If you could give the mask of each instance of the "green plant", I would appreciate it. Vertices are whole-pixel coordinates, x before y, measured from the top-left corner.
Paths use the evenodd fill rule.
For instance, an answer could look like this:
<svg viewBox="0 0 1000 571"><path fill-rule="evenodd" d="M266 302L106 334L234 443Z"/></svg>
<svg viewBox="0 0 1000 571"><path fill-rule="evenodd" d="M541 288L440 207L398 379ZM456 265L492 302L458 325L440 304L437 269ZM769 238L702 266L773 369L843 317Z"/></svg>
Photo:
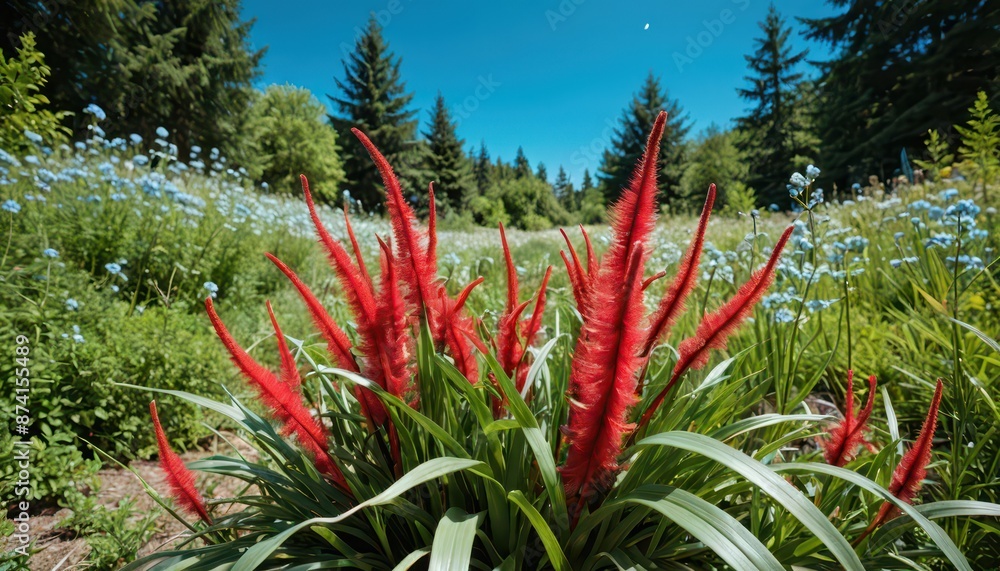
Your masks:
<svg viewBox="0 0 1000 571"><path fill-rule="evenodd" d="M37 48L34 34L30 32L20 37L21 46L17 51L17 55L0 53L0 149L10 152L34 148L32 137L38 137L48 145L53 147L66 140L71 131L61 123L71 113L60 111L56 112L45 108L49 103L48 99L39 92L46 84L51 71L44 61L44 55Z"/></svg>
<svg viewBox="0 0 1000 571"><path fill-rule="evenodd" d="M926 149L928 160L914 160L914 163L926 171L927 179L936 181L940 179L945 169L950 169L954 162L954 154L949 153L948 144L941 137L939 132L935 129L930 129L928 132L928 137L924 142Z"/></svg>
<svg viewBox="0 0 1000 571"><path fill-rule="evenodd" d="M86 562L87 567L96 571L111 571L136 558L140 548L146 544L153 535L160 512L156 510L140 512L134 498L126 498L112 508L97 503L95 499L96 488L89 495L77 492L68 495L67 507L72 511L71 515L60 521L58 528L72 533L85 539L90 549Z"/></svg>
<svg viewBox="0 0 1000 571"><path fill-rule="evenodd" d="M172 390L154 390L200 404L228 417L261 453L259 461L218 455L192 464L190 468L243 480L252 493L209 501L232 509L203 518L184 548L140 559L128 568L243 569L320 565L403 569L426 563L430 568L575 569L686 567L904 569L910 561L939 558L960 569L972 569L959 547L934 520L946 516L999 516L1000 505L971 501L909 505L909 493L894 494L898 460L895 445L857 457L844 468L811 461L818 455L794 444L817 435L822 415L796 413L779 381L759 374L761 361L744 348L705 374L688 374L707 365L709 354L725 344L772 282L784 247L798 231L797 248L804 248L802 227L789 227L777 239L762 270L751 255L745 283L727 302L695 318L694 333L678 345L676 357L657 350L694 289L715 193L711 188L696 233L655 313L645 316L642 293L662 274L644 278L655 209L655 157L666 117L657 117L642 165L613 213L610 245L599 260L586 233L586 251L563 253L581 327L558 320L541 348L531 347L548 292L543 282L530 317L515 285L518 272L503 238L509 292L495 330L475 326L464 308L480 277L452 298L437 278L434 209L427 234L418 225L387 162L364 135L358 135L383 174L395 244L381 243L381 278L376 289L350 226L345 229L354 257L311 215L355 317L352 335L341 329L288 267L273 259L299 291L327 345L332 368L317 359L304 343L283 335L271 312L282 367L276 375L239 347L208 299L209 316L234 362L259 393L281 430L233 396L226 403ZM932 427L903 462L925 467ZM165 464L171 481L191 481L177 462ZM189 490L180 505L200 512L204 507ZM882 505L895 506L903 515L885 523ZM900 442L893 414L888 411L890 442ZM812 209L816 193L807 188L802 197ZM297 360L314 372L302 378Z"/></svg>
<svg viewBox="0 0 1000 571"><path fill-rule="evenodd" d="M972 117L967 123L966 127L956 125L955 128L961 138L961 145L958 153L963 160L963 165L969 167L976 181L982 185L982 190L985 198L987 184L995 181L1000 170L1000 117L990 108L989 99L984 91L979 91L976 99L969 112Z"/></svg>

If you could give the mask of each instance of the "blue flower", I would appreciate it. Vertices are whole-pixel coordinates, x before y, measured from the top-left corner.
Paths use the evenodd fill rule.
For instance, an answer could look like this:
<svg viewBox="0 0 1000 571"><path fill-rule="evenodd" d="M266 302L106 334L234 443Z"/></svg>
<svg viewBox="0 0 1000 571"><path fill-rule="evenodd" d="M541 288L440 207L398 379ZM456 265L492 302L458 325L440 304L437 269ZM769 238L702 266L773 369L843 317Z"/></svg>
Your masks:
<svg viewBox="0 0 1000 571"><path fill-rule="evenodd" d="M72 338L76 343L81 344L85 342L85 341L84 337L80 334L79 333L75 333L72 337Z"/></svg>
<svg viewBox="0 0 1000 571"><path fill-rule="evenodd" d="M192 154L196 155L200 153L202 151L201 147L197 145L193 145L190 150Z"/></svg>
<svg viewBox="0 0 1000 571"><path fill-rule="evenodd" d="M901 231L894 233L894 240L898 242L900 240L905 236L905 233Z"/></svg>
<svg viewBox="0 0 1000 571"><path fill-rule="evenodd" d="M161 126L157 127L156 132L157 136L161 138L164 138L168 137L169 133L167 129Z"/></svg>
<svg viewBox="0 0 1000 571"><path fill-rule="evenodd" d="M961 200L947 208L944 215L951 216L960 218L964 217L968 220L974 219L981 211L980 207L976 205L974 201L969 199Z"/></svg>
<svg viewBox="0 0 1000 571"><path fill-rule="evenodd" d="M29 139L32 142L36 144L41 144L43 140L42 136L25 128L24 133L25 137Z"/></svg>
<svg viewBox="0 0 1000 571"><path fill-rule="evenodd" d="M958 196L959 192L957 188L948 188L940 192L938 196L943 201L948 202L954 199Z"/></svg>
<svg viewBox="0 0 1000 571"><path fill-rule="evenodd" d="M130 141L131 139L132 144L137 145L141 143L143 139L141 136L135 133L133 133L129 135Z"/></svg>
<svg viewBox="0 0 1000 571"><path fill-rule="evenodd" d="M112 262L105 265L105 269L112 275L118 275L121 271L121 266L117 263Z"/></svg>
<svg viewBox="0 0 1000 571"><path fill-rule="evenodd" d="M987 238L989 235L989 231L984 229L974 229L969 231L969 238L974 240Z"/></svg>
<svg viewBox="0 0 1000 571"><path fill-rule="evenodd" d="M148 157L144 155L136 155L132 160L133 163L137 165L142 166L148 163L149 161Z"/></svg>
<svg viewBox="0 0 1000 571"><path fill-rule="evenodd" d="M813 165L811 164L806 167L806 174L809 178L814 179L818 178L821 172L821 170Z"/></svg>
<svg viewBox="0 0 1000 571"><path fill-rule="evenodd" d="M795 321L796 317L794 313L787 308L781 308L774 313L773 320L776 323L789 323Z"/></svg>
<svg viewBox="0 0 1000 571"><path fill-rule="evenodd" d="M983 261L979 257L962 254L958 258L958 262L960 263L968 269L976 270L980 270L984 268ZM955 264L955 256L946 257L946 261L950 266Z"/></svg>
<svg viewBox="0 0 1000 571"><path fill-rule="evenodd" d="M21 206L17 202L12 199L7 199L1 206L0 204L0 209L16 214L21 210Z"/></svg>
<svg viewBox="0 0 1000 571"><path fill-rule="evenodd" d="M215 298L219 290L218 285L211 281L208 281L203 284L203 288L209 292L211 298Z"/></svg>
<svg viewBox="0 0 1000 571"><path fill-rule="evenodd" d="M48 258L58 258L59 254L57 250L50 248L48 248L43 251L43 256L47 257Z"/></svg>
<svg viewBox="0 0 1000 571"><path fill-rule="evenodd" d="M820 311L825 310L839 300L835 299L823 300L819 299L815 299L813 300L809 300L805 303L805 307L811 312Z"/></svg>
<svg viewBox="0 0 1000 571"><path fill-rule="evenodd" d="M858 183L853 183L851 188L855 193L860 194L862 191L862 186Z"/></svg>
<svg viewBox="0 0 1000 571"><path fill-rule="evenodd" d="M91 103L85 107L83 111L84 113L93 115L98 121L102 121L106 119L106 113L102 108L95 104Z"/></svg>
<svg viewBox="0 0 1000 571"><path fill-rule="evenodd" d="M925 245L926 248L930 248L936 246L947 248L951 246L955 239L953 235L945 233L937 233L930 238L926 240Z"/></svg>
<svg viewBox="0 0 1000 571"><path fill-rule="evenodd" d="M809 182L801 173L796 172L790 177L789 181L791 185L800 189L808 186Z"/></svg>
<svg viewBox="0 0 1000 571"><path fill-rule="evenodd" d="M779 205L775 203L771 203L768 208L770 212L778 212L780 209Z"/></svg>
<svg viewBox="0 0 1000 571"><path fill-rule="evenodd" d="M944 209L936 206L932 206L928 211L928 218L931 220L940 220L944 215Z"/></svg>
<svg viewBox="0 0 1000 571"><path fill-rule="evenodd" d="M29 164L34 165L40 165L40 161L37 156L31 155L27 155L29 156L24 157L24 161Z"/></svg>
<svg viewBox="0 0 1000 571"><path fill-rule="evenodd" d="M70 298L65 301L66 310L75 311L79 309L79 303L74 298Z"/></svg>
<svg viewBox="0 0 1000 571"><path fill-rule="evenodd" d="M847 250L862 253L869 244L869 240L861 236L852 236L845 239L845 246Z"/></svg>

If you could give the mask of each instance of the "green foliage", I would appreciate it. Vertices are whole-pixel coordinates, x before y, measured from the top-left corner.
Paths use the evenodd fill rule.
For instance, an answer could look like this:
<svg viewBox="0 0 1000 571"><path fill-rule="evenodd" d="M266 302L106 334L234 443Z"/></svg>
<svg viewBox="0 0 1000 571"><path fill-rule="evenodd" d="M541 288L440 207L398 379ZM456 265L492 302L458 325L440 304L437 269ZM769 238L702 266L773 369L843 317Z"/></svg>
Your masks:
<svg viewBox="0 0 1000 571"><path fill-rule="evenodd" d="M47 145L54 146L65 141L70 130L61 123L69 112L54 112L46 107L50 101L40 91L49 80L51 69L45 63L44 54L37 49L34 34L28 33L20 37L21 46L17 50L17 55L0 53L0 148L10 152L16 152L33 148L33 144L26 135L26 130L39 135Z"/></svg>
<svg viewBox="0 0 1000 571"><path fill-rule="evenodd" d="M809 161L812 150L803 136L807 129L802 100L807 94L800 90L803 74L796 68L806 59L807 51L794 52L789 41L791 30L772 3L765 21L758 24L764 36L756 39L754 54L745 56L751 75L744 78L751 86L737 90L739 95L752 105L745 116L739 118L736 123L742 132L737 141L747 160L749 171L746 183L758 190L762 204L776 203L786 207L789 202L784 183L796 165Z"/></svg>
<svg viewBox="0 0 1000 571"><path fill-rule="evenodd" d="M755 191L744 183L738 181L724 185L724 191L725 202L722 212L726 215L734 218L741 214L749 214L756 207L758 200Z"/></svg>
<svg viewBox="0 0 1000 571"><path fill-rule="evenodd" d="M937 129L930 129L928 132L928 137L924 142L928 159L926 160L914 160L914 163L924 170L928 179L934 181L938 181L942 177L942 173L950 170L954 162L954 154L950 153L947 142L942 139Z"/></svg>
<svg viewBox="0 0 1000 571"><path fill-rule="evenodd" d="M684 141L690 129L690 123L678 101L670 99L659 78L650 73L630 104L625 108L612 136L610 148L604 151L598 176L606 204L617 197L622 188L627 187L632 170L641 156L645 146L646 138L658 113L664 110L668 112L668 120L664 130L664 137L660 144L659 166L660 170L658 178L661 190L660 201L670 209L680 209L683 196L681 183L686 158Z"/></svg>
<svg viewBox="0 0 1000 571"><path fill-rule="evenodd" d="M57 109L79 110L94 102L112 118L106 125L108 135L125 137L135 132L152 143L157 127L168 126L174 131L173 140L185 157L190 146L216 147L236 165L247 165L251 157L243 155L249 143L244 137L254 82L264 50L254 51L249 47L251 23L240 20L240 0L178 0L167 3L144 0L118 0L52 3L46 0L15 0L9 2L10 18L2 18L5 31L22 27L37 30L39 46L54 72L44 91ZM79 115L75 128L79 133L88 122Z"/></svg>
<svg viewBox="0 0 1000 571"><path fill-rule="evenodd" d="M416 142L417 122L414 118L416 112L408 108L413 97L413 93L407 93L400 72L401 60L392 53L382 35L381 27L373 13L363 34L358 37L352 53L345 56L343 79L336 79L336 84L343 94L331 98L340 115L329 117L341 137L346 185L355 199L360 200L365 210L371 211L380 207L381 199L380 180L376 171L371 168L370 158L364 148L350 132L350 128L358 128L367 134L393 165L405 190L423 196L429 176L420 169L425 162L426 150Z"/></svg>
<svg viewBox="0 0 1000 571"><path fill-rule="evenodd" d="M342 199L340 189L345 176L340 159L336 133L325 121L326 109L308 90L287 85L283 86L271 85L254 101L251 121L257 159L253 165L257 172L250 171L251 176L267 182L271 188L281 193L298 196L301 192L299 174L307 174L314 194L319 200L335 204Z"/></svg>
<svg viewBox="0 0 1000 571"><path fill-rule="evenodd" d="M98 504L95 499L97 489L92 489L89 495L74 491L68 495L66 506L73 511L71 515L58 523L59 529L72 533L77 537L84 537L90 549L86 562L87 568L97 571L114 571L137 557L140 549L154 536L157 518L162 514L159 510L147 511L143 513L138 510L135 498L125 498L113 508Z"/></svg>
<svg viewBox="0 0 1000 571"><path fill-rule="evenodd" d="M451 120L443 97L439 94L435 101L435 106L431 113L430 131L424 133L428 148L426 169L435 183L435 199L440 209L445 213L461 211L475 191L475 184L470 163L463 150L464 142L456 135L456 124Z"/></svg>
<svg viewBox="0 0 1000 571"><path fill-rule="evenodd" d="M830 0L837 12L829 17L804 20L807 38L822 41L833 56L819 65L818 74L823 80L817 85L821 102L815 115L825 173L844 186L876 174L885 180L899 165L900 148L919 149L927 129L945 130L965 120L968 102L978 90L1000 95L1000 62L993 47L1000 44L1000 13L992 2L955 2L947 0L917 0L905 2L887 2L880 0Z"/></svg>
<svg viewBox="0 0 1000 571"><path fill-rule="evenodd" d="M989 100L985 92L980 91L975 102L969 111L972 118L966 122L967 128L956 124L955 128L961 138L961 145L959 152L965 166L969 168L976 182L982 186L984 193L986 184L995 182L1000 174L1000 117L991 109Z"/></svg>
<svg viewBox="0 0 1000 571"><path fill-rule="evenodd" d="M570 216L552 193L552 186L530 175L526 178L518 178L503 180L497 183L495 190L487 194L498 197L510 219L510 224L524 230L540 230L549 228L555 225L565 225L570 223Z"/></svg>
<svg viewBox="0 0 1000 571"><path fill-rule="evenodd" d="M735 144L738 134L732 131L723 132L715 125L711 125L700 137L698 141L694 143L689 155L687 168L681 181L683 195L688 198L690 206L700 207L703 198L711 184L717 184L719 193L718 203L727 207L731 204L730 190L739 185L745 193L748 170L746 158Z"/></svg>

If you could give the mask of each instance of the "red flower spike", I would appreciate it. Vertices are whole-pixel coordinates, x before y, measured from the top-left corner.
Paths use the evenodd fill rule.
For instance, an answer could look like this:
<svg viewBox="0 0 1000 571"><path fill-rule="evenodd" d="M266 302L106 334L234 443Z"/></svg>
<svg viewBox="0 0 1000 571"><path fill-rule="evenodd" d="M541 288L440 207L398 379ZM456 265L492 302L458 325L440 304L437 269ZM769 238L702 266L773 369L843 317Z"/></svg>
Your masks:
<svg viewBox="0 0 1000 571"><path fill-rule="evenodd" d="M651 284L660 279L666 276L666 270L662 270L651 276L644 281L642 285L642 290L645 291Z"/></svg>
<svg viewBox="0 0 1000 571"><path fill-rule="evenodd" d="M577 343L571 370L569 419L563 430L569 441L569 451L564 465L560 468L567 496L579 500L589 499L610 483L618 469L617 459L622 450L622 438L633 426L627 422L627 413L635 401L636 373L641 364L638 354L643 334L641 324L644 310L641 287L645 253L641 243L628 248L632 251L623 274L614 273L611 266L602 266L592 292L595 307L601 307L602 311L588 315Z"/></svg>
<svg viewBox="0 0 1000 571"><path fill-rule="evenodd" d="M207 511L204 499L196 488L194 475L186 466L180 457L171 448L159 420L155 401L151 401L149 406L159 451L160 463L170 488L172 496L181 507L190 513L198 515L206 524L212 525L212 521Z"/></svg>
<svg viewBox="0 0 1000 571"><path fill-rule="evenodd" d="M318 215L311 195L306 177L302 175L301 180L303 189L311 217L322 244L327 252L328 258L336 272L347 300L358 319L372 320L375 312L375 306L374 293L370 277L352 262L345 248L329 234Z"/></svg>
<svg viewBox="0 0 1000 571"><path fill-rule="evenodd" d="M313 321L328 345L328 350L332 355L337 366L355 372L360 371L354 356L351 352L351 343L346 334L331 318L315 295L290 268L270 253L265 253L268 258L292 283L299 293L308 308Z"/></svg>
<svg viewBox="0 0 1000 571"><path fill-rule="evenodd" d="M275 417L284 425L287 432L295 434L301 444L313 459L317 469L326 474L345 491L350 490L342 473L330 457L327 448L327 432L324 426L315 419L304 405L301 396L292 390L287 383L283 383L269 370L258 363L237 344L216 313L211 298L206 298L205 303L211 322L217 334L230 354L232 360L258 392Z"/></svg>
<svg viewBox="0 0 1000 571"><path fill-rule="evenodd" d="M406 316L405 305L398 287L395 271L395 265L390 247L379 238L379 244L382 250L381 265L381 281L377 313L377 323L375 339L377 357L369 360L378 362L379 375L384 381L383 385L386 390L406 402L415 402L414 376L410 366L413 341L410 335Z"/></svg>
<svg viewBox="0 0 1000 571"><path fill-rule="evenodd" d="M541 327L545 307L547 286L551 276L552 268L550 265L547 269L535 298L535 304L530 319L524 329L523 333L526 347L532 345L537 334Z"/></svg>
<svg viewBox="0 0 1000 571"><path fill-rule="evenodd" d="M761 269L753 273L736 295L715 311L705 316L695 332L695 336L684 340L678 347L679 357L670 380L649 406L638 424L638 428L644 427L648 422L667 394L685 372L690 369L698 369L707 364L711 349L724 349L728 338L750 314L757 302L761 299L773 280L777 263L786 244L792 233L793 227L789 226L778 240L766 265Z"/></svg>
<svg viewBox="0 0 1000 571"><path fill-rule="evenodd" d="M391 219L400 277L407 287L406 298L412 316L424 316L425 310L430 310L437 297L436 277L433 260L428 260L427 238L416 225L416 217L412 209L403 196L400 184L387 160L365 134L354 127L352 131L368 152L380 172L386 192L386 206ZM432 311L427 311L432 333L436 330Z"/></svg>
<svg viewBox="0 0 1000 571"><path fill-rule="evenodd" d="M434 184L432 181L428 186L429 213L428 224L428 244L426 256L433 276L437 272L436 265L436 249L437 243L436 226L437 218L435 197L434 190Z"/></svg>
<svg viewBox="0 0 1000 571"><path fill-rule="evenodd" d="M943 382L938 378L935 392L929 409L918 436L912 447L905 453L893 474L888 491L903 502L910 504L919 491L926 476L926 467L931 460L933 436L936 430L938 414L943 391ZM891 502L883 502L876 517L861 536L855 541L855 545L877 528L898 515L899 509Z"/></svg>
<svg viewBox="0 0 1000 571"><path fill-rule="evenodd" d="M457 300L452 300L446 296L444 288L440 288L438 308L441 325L440 334L442 346L446 348L453 359L456 367L471 383L475 384L479 379L478 365L474 354L469 345L468 337L475 335L473 319L461 311L472 289L482 283L484 278L480 277L468 285L462 292Z"/></svg>
<svg viewBox="0 0 1000 571"><path fill-rule="evenodd" d="M355 258L357 262L359 271L368 283L372 291L374 291L374 285L372 284L370 275L365 264L361 250L350 221L346 203L343 210L346 230L351 243Z"/></svg>
<svg viewBox="0 0 1000 571"><path fill-rule="evenodd" d="M587 303L586 295L582 281L581 276L564 251L559 251L566 267L568 276L572 287L574 298L577 304L577 309L581 316L586 315Z"/></svg>
<svg viewBox="0 0 1000 571"><path fill-rule="evenodd" d="M844 419L828 430L828 438L818 439L827 463L835 466L842 467L854 459L857 448L863 444L869 445L864 438L864 433L867 428L867 422L872 412L876 392L877 378L873 375L869 377L869 394L865 405L858 416L854 417L853 388L853 370L849 370L848 373L844 415Z"/></svg>
<svg viewBox="0 0 1000 571"><path fill-rule="evenodd" d="M648 356L654 345L663 339L684 309L686 300L696 284L701 255L710 216L716 196L716 186L711 183L694 237L680 262L676 276L666 290L656 311L651 318L650 327L642 351L642 356Z"/></svg>
<svg viewBox="0 0 1000 571"><path fill-rule="evenodd" d="M499 227L500 237L505 261L507 277L507 293L505 313L510 314L517 303L519 289L519 285L516 268L514 264L506 236L504 227L501 221ZM565 238L565 232L563 234Z"/></svg>
<svg viewBox="0 0 1000 571"><path fill-rule="evenodd" d="M596 277L599 267L599 265L596 259L595 252L589 235L581 223L579 227L584 238L587 252L587 262L588 260L587 270L588 276L592 279Z"/></svg>
<svg viewBox="0 0 1000 571"><path fill-rule="evenodd" d="M281 362L281 380L289 385L292 390L298 392L301 387L301 376L297 367L294 357L290 351L286 340L275 317L270 301L266 301L266 307L275 333Z"/></svg>

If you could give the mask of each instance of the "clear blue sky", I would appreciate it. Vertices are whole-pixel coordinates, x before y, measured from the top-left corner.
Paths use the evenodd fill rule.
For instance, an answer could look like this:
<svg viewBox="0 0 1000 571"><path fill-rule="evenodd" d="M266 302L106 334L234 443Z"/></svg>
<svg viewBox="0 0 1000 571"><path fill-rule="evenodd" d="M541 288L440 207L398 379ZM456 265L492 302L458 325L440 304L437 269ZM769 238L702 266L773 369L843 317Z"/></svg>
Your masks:
<svg viewBox="0 0 1000 571"><path fill-rule="evenodd" d="M379 16L392 52L402 57L401 70L424 132L434 98L440 90L459 122L458 132L468 147L485 140L492 157L511 160L520 144L534 167L543 161L552 179L561 163L578 185L584 169L597 170L601 150L608 144L610 129L650 70L660 76L671 97L678 99L694 123L692 135L714 123L725 126L744 112L747 104L738 97L736 87L745 86L746 64L743 56L751 51L770 2L763 0L563 0L475 2L413 0L339 1L305 0L244 0L244 18L257 18L251 37L255 47L268 46L261 85L288 83L310 89L322 102L329 105L327 94L336 94L335 77L343 77L343 49L350 50L372 11ZM800 27L793 17L817 17L831 14L834 10L821 0L775 0L776 7L793 27L795 47L809 47L809 59L828 59L825 45L809 43L798 35Z"/></svg>

